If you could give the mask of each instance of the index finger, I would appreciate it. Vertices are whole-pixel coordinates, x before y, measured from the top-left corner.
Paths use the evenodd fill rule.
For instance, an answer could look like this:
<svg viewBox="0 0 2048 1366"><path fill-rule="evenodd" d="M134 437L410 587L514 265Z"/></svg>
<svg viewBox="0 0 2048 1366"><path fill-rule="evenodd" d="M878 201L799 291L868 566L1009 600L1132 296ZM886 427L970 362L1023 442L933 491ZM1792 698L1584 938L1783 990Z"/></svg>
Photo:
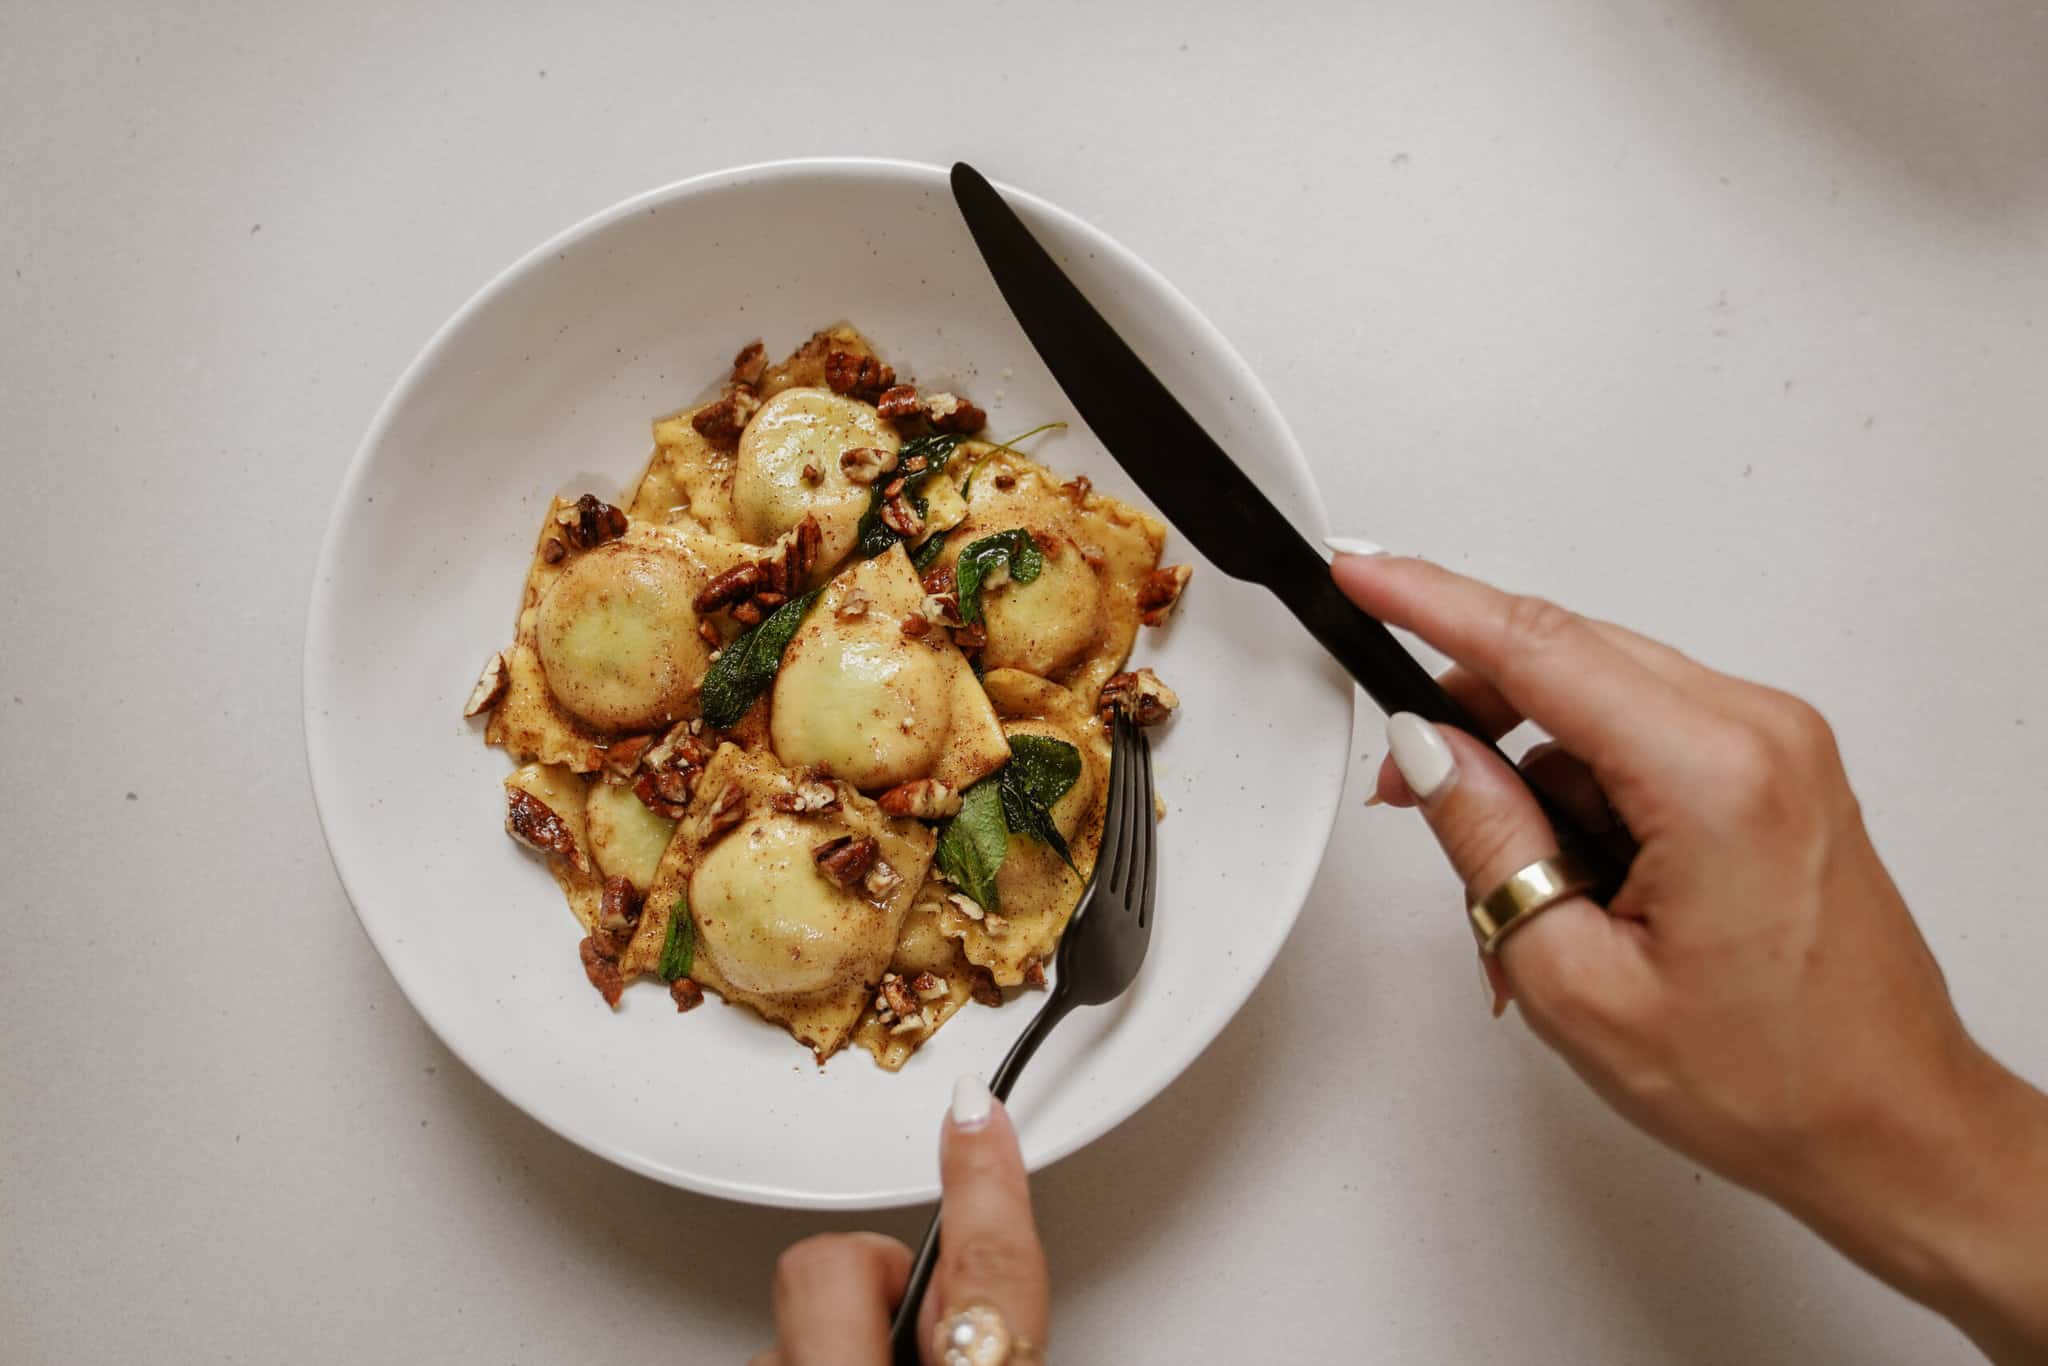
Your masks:
<svg viewBox="0 0 2048 1366"><path fill-rule="evenodd" d="M1687 769L1706 740L1709 714L1662 675L1618 647L1587 620L1545 600L1511 594L1425 561L1392 556L1346 556L1332 563L1333 578L1349 599L1387 624L1409 630L1492 685L1517 710L1582 758L1609 784Z"/></svg>
<svg viewBox="0 0 2048 1366"><path fill-rule="evenodd" d="M1044 1255L1036 1233L1026 1172L1013 1128L1005 1109L976 1077L960 1078L941 1142L942 1203L940 1252L932 1295L927 1297L921 1324L921 1340L928 1343L937 1315L979 1302L992 1306L1003 1316L1012 1334L1025 1337L1042 1348L1046 1338L1050 1291Z"/></svg>
<svg viewBox="0 0 2048 1366"><path fill-rule="evenodd" d="M864 1233L815 1235L785 1249L776 1266L773 1297L777 1334L775 1360L781 1366L888 1366L890 1313L905 1291L911 1260L908 1249L894 1238Z"/></svg>

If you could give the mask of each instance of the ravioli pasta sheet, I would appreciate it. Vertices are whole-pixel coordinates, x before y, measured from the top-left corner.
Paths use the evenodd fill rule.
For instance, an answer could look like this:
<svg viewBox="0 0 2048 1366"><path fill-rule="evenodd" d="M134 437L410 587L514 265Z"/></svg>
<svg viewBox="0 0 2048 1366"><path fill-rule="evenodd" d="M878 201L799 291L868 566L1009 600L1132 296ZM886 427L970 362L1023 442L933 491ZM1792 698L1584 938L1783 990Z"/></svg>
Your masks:
<svg viewBox="0 0 2048 1366"><path fill-rule="evenodd" d="M1156 518L1046 469L1012 443L987 440L981 408L904 381L854 327L824 328L776 365L757 341L741 351L717 397L653 423L654 450L637 485L615 504L592 494L552 502L542 523L508 646L489 660L466 709L519 765L504 782L507 832L543 857L584 933L576 952L589 983L615 1008L633 980L654 977L685 1012L711 992L785 1030L821 1062L853 1041L893 1072L960 1011L1039 984L1097 857L1109 763L1109 708L1159 720L1175 700L1149 671L1123 672L1142 624L1162 625L1189 577L1184 566L1160 567L1165 530Z"/></svg>

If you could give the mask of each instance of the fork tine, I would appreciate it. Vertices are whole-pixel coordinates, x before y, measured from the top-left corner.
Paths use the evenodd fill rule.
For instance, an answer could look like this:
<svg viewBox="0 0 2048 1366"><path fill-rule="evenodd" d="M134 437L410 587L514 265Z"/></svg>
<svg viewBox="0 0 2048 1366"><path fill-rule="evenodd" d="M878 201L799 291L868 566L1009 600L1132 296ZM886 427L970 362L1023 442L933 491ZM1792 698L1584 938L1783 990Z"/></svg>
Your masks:
<svg viewBox="0 0 2048 1366"><path fill-rule="evenodd" d="M1113 799L1119 811L1119 830L1112 871L1111 889L1117 897L1127 903L1134 876L1133 843L1138 823L1137 802L1139 773L1138 730L1134 723L1119 717L1117 760Z"/></svg>
<svg viewBox="0 0 2048 1366"><path fill-rule="evenodd" d="M1151 749L1148 738L1141 733L1137 737L1140 761L1134 813L1132 817L1137 833L1134 861L1139 879L1139 891L1135 899L1140 926L1149 926L1156 892L1156 814L1150 796L1154 792Z"/></svg>
<svg viewBox="0 0 2048 1366"><path fill-rule="evenodd" d="M1111 722L1112 740L1111 766L1105 793L1104 825L1098 847L1092 902L1113 894L1113 885L1118 867L1117 850L1123 828L1124 816L1123 804L1119 801L1119 787L1124 770L1125 738L1121 719Z"/></svg>

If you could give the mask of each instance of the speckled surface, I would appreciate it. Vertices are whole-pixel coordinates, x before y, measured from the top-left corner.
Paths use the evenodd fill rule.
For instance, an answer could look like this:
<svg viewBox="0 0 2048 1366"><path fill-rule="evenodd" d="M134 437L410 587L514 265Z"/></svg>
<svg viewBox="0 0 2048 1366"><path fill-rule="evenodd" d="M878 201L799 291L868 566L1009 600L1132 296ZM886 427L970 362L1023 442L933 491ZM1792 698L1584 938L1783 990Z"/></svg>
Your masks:
<svg viewBox="0 0 2048 1366"><path fill-rule="evenodd" d="M1967 1019L2009 1064L2048 1082L2035 981L2048 944L2024 864L2048 812L2042 539L2048 220L2048 18L2021 0L1986 0L1963 22L1894 0L1474 3L1227 12L1207 7L816 8L817 37L762 67L737 57L730 16L634 5L527 14L471 6L13 13L0 46L0 433L16 520L0 544L0 729L9 989L0 995L0 1318L9 1361L452 1360L737 1360L765 1340L766 1272L779 1245L824 1226L915 1231L920 1217L768 1213L664 1188L581 1153L507 1106L434 1042L355 926L320 841L301 755L298 664L315 547L349 452L407 358L497 267L563 225L640 189L722 165L825 151L975 161L1084 215L1158 266L1238 344L1307 447L1338 528L1552 594L1807 694L1834 717L1879 843L1925 923ZM1661 1152L1600 1110L1513 1020L1490 1026L1444 875L1418 822L1358 807L1378 724L1365 714L1333 851L1266 989L1159 1101L1036 1183L1059 1289L1061 1360L1330 1360L1705 1363L1970 1360L1959 1338L1846 1266L1789 1220Z"/></svg>

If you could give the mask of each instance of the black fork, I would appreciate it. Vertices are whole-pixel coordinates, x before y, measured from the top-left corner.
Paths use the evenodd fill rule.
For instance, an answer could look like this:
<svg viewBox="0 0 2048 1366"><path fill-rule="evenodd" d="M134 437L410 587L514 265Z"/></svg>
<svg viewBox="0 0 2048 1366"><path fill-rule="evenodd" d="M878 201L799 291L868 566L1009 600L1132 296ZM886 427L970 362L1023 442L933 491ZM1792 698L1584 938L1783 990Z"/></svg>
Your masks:
<svg viewBox="0 0 2048 1366"><path fill-rule="evenodd" d="M1134 980L1149 945L1156 887L1156 825L1149 741L1138 727L1119 714L1113 724L1113 746L1102 840L1093 877L1059 942L1047 1000L1004 1057L989 1084L994 1096L1006 1100L1019 1074L1051 1030L1077 1006L1105 1004L1122 994ZM935 1213L916 1259L892 1327L891 1340L894 1366L919 1366L916 1319L938 1256L941 1220Z"/></svg>

